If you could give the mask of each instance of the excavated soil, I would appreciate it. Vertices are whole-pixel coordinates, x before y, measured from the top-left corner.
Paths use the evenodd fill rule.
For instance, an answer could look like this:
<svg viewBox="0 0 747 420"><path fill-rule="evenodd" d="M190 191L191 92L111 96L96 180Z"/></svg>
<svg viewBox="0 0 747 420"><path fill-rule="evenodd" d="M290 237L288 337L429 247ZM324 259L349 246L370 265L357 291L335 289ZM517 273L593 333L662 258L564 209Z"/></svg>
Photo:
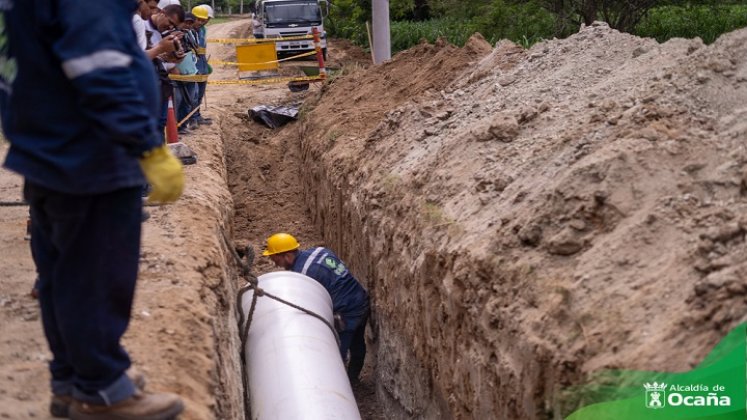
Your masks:
<svg viewBox="0 0 747 420"><path fill-rule="evenodd" d="M747 29L728 34L708 47L698 40L675 39L663 44L614 31L604 24L595 24L566 39L544 42L526 50L504 41L492 49L477 37L462 49L442 43L416 46L383 65L335 79L307 103L313 106L300 127L307 203L328 244L341 246L341 253L371 290L374 304L372 343L377 347L377 390L389 418L558 418L574 409L559 399L559 391L603 367L682 371L696 364L728 330L747 319L747 147L744 103L747 97Z"/></svg>

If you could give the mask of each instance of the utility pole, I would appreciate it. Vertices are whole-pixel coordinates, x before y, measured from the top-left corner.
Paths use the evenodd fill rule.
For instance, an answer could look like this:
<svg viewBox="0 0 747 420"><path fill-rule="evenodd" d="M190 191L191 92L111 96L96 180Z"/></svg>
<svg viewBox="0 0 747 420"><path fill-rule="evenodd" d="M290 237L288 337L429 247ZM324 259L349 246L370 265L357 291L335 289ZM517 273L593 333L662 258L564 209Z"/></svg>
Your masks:
<svg viewBox="0 0 747 420"><path fill-rule="evenodd" d="M243 15L243 7L244 1L242 0L240 2L240 10L239 14Z"/></svg>
<svg viewBox="0 0 747 420"><path fill-rule="evenodd" d="M381 64L382 62L391 58L390 20L389 19L389 0L372 0L373 39L374 64Z"/></svg>

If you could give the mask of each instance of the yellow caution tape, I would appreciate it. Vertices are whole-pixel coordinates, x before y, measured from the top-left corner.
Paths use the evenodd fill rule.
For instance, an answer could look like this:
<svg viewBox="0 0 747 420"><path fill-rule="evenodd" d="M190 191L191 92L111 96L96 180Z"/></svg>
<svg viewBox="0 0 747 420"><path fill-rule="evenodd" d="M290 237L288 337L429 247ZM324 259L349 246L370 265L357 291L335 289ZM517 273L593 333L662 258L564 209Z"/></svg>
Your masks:
<svg viewBox="0 0 747 420"><path fill-rule="evenodd" d="M250 80L226 80L208 81L208 84L215 85L251 85L272 84L276 84L294 82L316 82L325 80L325 77L317 76L312 77L304 77L282 78L273 78Z"/></svg>
<svg viewBox="0 0 747 420"><path fill-rule="evenodd" d="M199 83L208 81L208 75L182 75L170 74L168 78L175 81L190 82L199 82Z"/></svg>
<svg viewBox="0 0 747 420"><path fill-rule="evenodd" d="M210 60L209 63L213 65L229 65L233 66L252 65L258 65L275 63L279 62L283 62L291 60L298 58L310 56L316 54L316 51L311 51L309 52L282 59L275 60L259 63L242 63L222 61L214 60Z"/></svg>
<svg viewBox="0 0 747 420"><path fill-rule="evenodd" d="M209 39L206 41L213 43L231 44L244 43L258 43L277 42L281 42L303 40L309 40L314 38L313 35L306 35L302 36L289 37L277 38L215 38Z"/></svg>
<svg viewBox="0 0 747 420"><path fill-rule="evenodd" d="M205 55L207 51L206 52L206 48L199 47L198 49L197 47L196 53L199 55Z"/></svg>
<svg viewBox="0 0 747 420"><path fill-rule="evenodd" d="M194 82L206 82L213 85L253 85L296 82L311 82L322 81L326 79L326 76L306 76L298 77L276 78L266 78L251 80L208 80L208 75L177 75L173 74L168 76L173 81Z"/></svg>

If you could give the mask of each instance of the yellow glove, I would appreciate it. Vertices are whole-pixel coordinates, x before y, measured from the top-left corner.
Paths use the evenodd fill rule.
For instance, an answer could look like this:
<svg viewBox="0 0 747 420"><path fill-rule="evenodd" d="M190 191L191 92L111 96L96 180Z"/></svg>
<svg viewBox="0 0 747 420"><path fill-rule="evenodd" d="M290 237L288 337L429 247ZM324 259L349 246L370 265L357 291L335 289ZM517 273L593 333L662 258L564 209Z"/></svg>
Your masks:
<svg viewBox="0 0 747 420"><path fill-rule="evenodd" d="M143 172L150 185L152 186L152 190L148 198L148 203L167 203L176 201L181 195L184 187L184 176L182 170L182 165L180 161L176 159L167 146L163 145L146 152L140 160L140 164Z"/></svg>

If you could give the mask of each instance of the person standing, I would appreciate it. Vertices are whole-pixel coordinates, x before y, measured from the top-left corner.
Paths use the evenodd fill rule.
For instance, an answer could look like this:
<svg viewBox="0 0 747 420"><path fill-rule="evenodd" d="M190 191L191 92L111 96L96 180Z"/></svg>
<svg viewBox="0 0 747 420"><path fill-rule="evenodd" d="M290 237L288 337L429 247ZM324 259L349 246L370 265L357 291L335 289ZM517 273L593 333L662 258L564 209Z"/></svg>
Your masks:
<svg viewBox="0 0 747 420"><path fill-rule="evenodd" d="M364 364L366 352L365 337L365 329L369 314L369 296L364 287L358 282L345 265L331 250L321 247L299 250L300 246L295 237L286 233L277 233L267 238L267 245L263 255L269 257L276 266L305 275L319 282L328 292L332 300L340 342L340 351L342 359L348 363L348 376L352 383L357 381ZM350 356L348 362L348 351Z"/></svg>
<svg viewBox="0 0 747 420"><path fill-rule="evenodd" d="M184 181L181 165L162 142L154 116L158 114L157 87L152 65L137 44L131 21L137 2L115 1L80 2L60 0L15 1L0 0L0 109L3 130L11 145L3 166L25 176L24 196L30 205L32 255L39 274L39 302L43 327L52 358L49 364L52 396L51 415L76 419L171 419L185 408L179 396L167 393L143 393L125 373L132 363L120 341L129 323L138 269L142 210L141 189L147 178L153 189L148 200L158 203L173 202L181 195Z"/></svg>
<svg viewBox="0 0 747 420"><path fill-rule="evenodd" d="M193 76L197 74L196 64L197 60L193 48L196 48L197 43L192 26L195 21L195 17L192 13L186 12L183 25L179 28L184 34L180 41L185 48L186 53L181 62L176 65L175 72L180 75L189 76ZM175 81L174 96L176 112L176 118L178 122L182 122L193 110L197 105L197 83L193 81ZM196 129L198 124L193 113L192 116L179 127L179 135L188 134L190 129Z"/></svg>
<svg viewBox="0 0 747 420"><path fill-rule="evenodd" d="M210 19L214 18L214 10L208 5L202 5L193 7L192 12L196 17L196 21L192 28L197 31L197 41L198 45L197 54L197 74L206 76L211 74L212 70L208 63L206 54L207 40L207 30L206 26ZM198 91L196 103L198 107L202 104L206 90L207 82L197 82ZM207 125L212 124L212 119L202 116L200 108L194 115L195 120L198 124Z"/></svg>

